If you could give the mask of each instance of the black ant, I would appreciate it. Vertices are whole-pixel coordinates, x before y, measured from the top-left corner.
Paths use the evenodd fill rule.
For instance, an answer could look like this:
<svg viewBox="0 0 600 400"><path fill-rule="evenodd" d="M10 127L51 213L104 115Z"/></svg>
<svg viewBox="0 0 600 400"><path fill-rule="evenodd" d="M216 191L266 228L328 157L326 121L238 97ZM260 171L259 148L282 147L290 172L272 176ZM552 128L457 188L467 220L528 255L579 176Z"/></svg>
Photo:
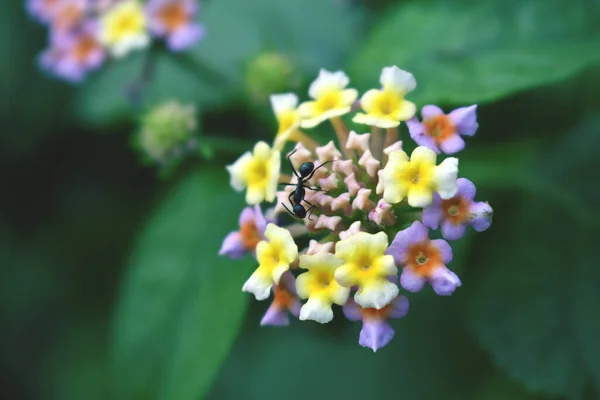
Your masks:
<svg viewBox="0 0 600 400"><path fill-rule="evenodd" d="M309 187L306 184L313 176L316 170L335 160L328 161L315 168L313 162L304 162L297 172L291 161L291 157L297 150L297 149L288 155L288 160L295 176L297 177L298 181L297 183L280 183L280 185L289 186L296 186L295 190L287 197L293 210L290 210L283 202L282 204L290 215L300 218L304 218L308 214L308 219L311 220L312 211L317 207L305 199L305 189L309 189L315 191L322 191L321 189ZM310 206L308 210L301 204L302 200Z"/></svg>

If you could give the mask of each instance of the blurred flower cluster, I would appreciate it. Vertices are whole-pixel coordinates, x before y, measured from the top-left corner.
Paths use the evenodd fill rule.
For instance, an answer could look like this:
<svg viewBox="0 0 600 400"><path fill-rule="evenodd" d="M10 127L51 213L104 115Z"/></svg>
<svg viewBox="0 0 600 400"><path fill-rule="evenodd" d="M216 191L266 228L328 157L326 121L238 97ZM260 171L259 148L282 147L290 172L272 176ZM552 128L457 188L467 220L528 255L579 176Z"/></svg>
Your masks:
<svg viewBox="0 0 600 400"><path fill-rule="evenodd" d="M147 47L153 38L163 40L171 51L183 51L198 42L204 36L204 28L196 20L198 5L196 0L148 0L144 2L136 0L27 0L27 8L30 15L49 28L49 47L42 52L39 61L42 68L62 79L72 82L80 82L92 71L104 64L109 57L120 58L135 50Z"/></svg>
<svg viewBox="0 0 600 400"><path fill-rule="evenodd" d="M402 317L408 312L409 300L399 291L419 292L428 284L440 296L450 296L461 283L459 277L448 267L454 256L448 241L461 239L469 226L480 232L490 227L493 212L488 203L475 201L476 190L473 182L458 176L459 159L450 156L465 148L464 138L474 135L478 128L475 104L446 113L434 104L423 107L418 118L416 105L405 98L417 85L412 74L394 66L384 68L380 76L381 87L369 90L360 97L358 91L349 87L349 79L342 71L332 72L322 70L309 88L310 100L301 103L294 93L272 95L271 102L279 127L272 146L262 141L228 167L232 188L245 192L247 205L239 217L239 229L225 237L220 254L236 259L250 253L257 259L258 267L243 286L243 290L254 294L257 300L266 300L273 293L273 301L262 320L262 325L288 325L290 313L300 319L327 323L334 318L333 305L342 306L346 319L363 322L358 343L375 351L388 344L395 334L387 320ZM329 121L337 138L323 145L305 131ZM294 175L288 176L281 172L283 148L289 141L296 144L285 160ZM354 125L368 127L368 132L359 134L349 130L343 117L351 112ZM399 126L404 121L416 146L399 140ZM263 212L259 203L276 201L275 206ZM285 224L286 212L298 221ZM299 243L309 243L303 250Z"/></svg>

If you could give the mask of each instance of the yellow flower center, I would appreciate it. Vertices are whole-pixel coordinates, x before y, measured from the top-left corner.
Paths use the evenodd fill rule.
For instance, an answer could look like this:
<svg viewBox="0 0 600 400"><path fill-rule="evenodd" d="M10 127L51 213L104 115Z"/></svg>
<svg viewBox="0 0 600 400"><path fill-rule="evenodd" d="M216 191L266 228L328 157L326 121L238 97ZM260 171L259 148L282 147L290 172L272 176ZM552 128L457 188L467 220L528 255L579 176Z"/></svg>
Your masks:
<svg viewBox="0 0 600 400"><path fill-rule="evenodd" d="M254 185L262 185L266 184L268 171L266 163L262 160L254 158L249 164L247 168L246 175L246 179L249 186Z"/></svg>
<svg viewBox="0 0 600 400"><path fill-rule="evenodd" d="M264 268L265 272L271 274L274 268L278 265L280 261L281 249L277 244L273 243L269 243L269 247L265 249L265 250L260 256L259 264L260 263L260 268Z"/></svg>
<svg viewBox="0 0 600 400"><path fill-rule="evenodd" d="M325 92L316 100L315 105L316 110L319 114L337 108L341 107L342 95L341 91L332 89Z"/></svg>
<svg viewBox="0 0 600 400"><path fill-rule="evenodd" d="M400 107L402 99L395 93L387 90L383 90L375 99L374 102L372 114L385 117L386 116L390 116L398 111Z"/></svg>
<svg viewBox="0 0 600 400"><path fill-rule="evenodd" d="M398 180L405 183L410 188L417 188L430 187L432 186L434 165L422 162L409 161L406 166L399 171L398 176Z"/></svg>
<svg viewBox="0 0 600 400"><path fill-rule="evenodd" d="M119 42L119 41L128 36L143 33L145 29L145 18L141 6L134 2L132 3L122 3L121 6L117 6L113 11L106 15L105 20L105 24L107 35L107 40L111 43Z"/></svg>

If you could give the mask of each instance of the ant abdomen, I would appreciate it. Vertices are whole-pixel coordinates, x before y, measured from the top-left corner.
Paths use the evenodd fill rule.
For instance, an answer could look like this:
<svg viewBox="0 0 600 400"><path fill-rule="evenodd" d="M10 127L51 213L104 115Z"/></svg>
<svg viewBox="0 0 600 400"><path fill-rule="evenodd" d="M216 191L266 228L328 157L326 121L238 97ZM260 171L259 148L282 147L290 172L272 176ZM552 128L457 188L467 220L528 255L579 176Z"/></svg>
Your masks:
<svg viewBox="0 0 600 400"><path fill-rule="evenodd" d="M296 216L300 218L304 218L306 216L306 212L305 208L301 205L299 204L297 204L293 206L293 212Z"/></svg>

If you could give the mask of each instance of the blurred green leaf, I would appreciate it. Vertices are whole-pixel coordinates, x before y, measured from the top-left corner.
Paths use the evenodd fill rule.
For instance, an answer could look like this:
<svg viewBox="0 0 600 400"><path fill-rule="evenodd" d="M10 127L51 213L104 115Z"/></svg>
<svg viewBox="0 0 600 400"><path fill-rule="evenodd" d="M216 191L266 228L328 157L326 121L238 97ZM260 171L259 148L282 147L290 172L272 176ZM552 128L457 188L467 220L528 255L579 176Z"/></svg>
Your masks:
<svg viewBox="0 0 600 400"><path fill-rule="evenodd" d="M377 24L361 49L357 50L349 68L356 86L362 89L376 86L381 67L396 65L415 74L419 87L409 98L420 104L461 104L489 102L525 89L565 79L600 61L600 33L597 23L600 13L599 3L586 0L579 0L567 3L559 0L533 0L525 2L520 1L450 2L415 2L399 4Z"/></svg>
<svg viewBox="0 0 600 400"><path fill-rule="evenodd" d="M338 67L357 39L360 32L360 15L348 5L331 0L289 0L284 2L232 0L212 0L203 7L201 18L208 31L206 38L186 53L178 54L161 51L156 56L150 80L143 95L143 104L148 105L170 98L193 102L209 109L219 106L243 93L244 87L242 80L245 73L244 68L251 58L263 50L278 51L285 55L306 74L315 74L320 67ZM85 121L96 124L106 124L117 119L130 117L133 109L125 95L127 90L141 75L144 68L143 55L138 53L121 60L116 60L90 79L82 89L76 101L80 116ZM306 21L311 21L311 27L307 28Z"/></svg>
<svg viewBox="0 0 600 400"><path fill-rule="evenodd" d="M496 372L484 383L480 392L475 398L477 400L504 400L508 399L513 400L534 400L540 398L528 392L521 384L509 379L503 374Z"/></svg>
<svg viewBox="0 0 600 400"><path fill-rule="evenodd" d="M118 305L113 335L116 380L122 399L155 398L186 400L200 398L210 384L235 337L245 309L247 296L241 293L241 286L250 272L247 264L233 262L218 255L219 246L226 233L237 226L236 220L242 207L242 197L230 190L224 171L211 169L189 176L177 185L151 219L142 234L134 251Z"/></svg>
<svg viewBox="0 0 600 400"><path fill-rule="evenodd" d="M411 296L411 309L405 319L390 321L397 334L388 346L374 353L358 344L361 323L350 323L339 312L332 323L321 325L308 321L295 321L287 328L259 327L260 314L268 304L254 307L258 311L249 319L221 374L208 398L223 400L235 399L280 398L299 400L311 398L352 399L393 398L394 394L407 399L435 399L456 398L469 398L477 386L472 383L481 378L483 360L459 322L452 299L435 297L430 293L419 293L419 296Z"/></svg>
<svg viewBox="0 0 600 400"><path fill-rule="evenodd" d="M518 198L518 208L514 198L506 208L497 207L496 213L501 215L484 240L474 246L475 253L471 260L475 266L463 281L468 297L465 302L468 323L480 342L490 353L496 364L507 369L510 375L524 383L530 389L554 396L558 395L576 399L581 397L587 374L597 372L600 348L597 343L598 333L597 306L600 302L600 292L587 286L592 282L598 282L594 243L599 231L582 227L567 214L539 196Z"/></svg>

